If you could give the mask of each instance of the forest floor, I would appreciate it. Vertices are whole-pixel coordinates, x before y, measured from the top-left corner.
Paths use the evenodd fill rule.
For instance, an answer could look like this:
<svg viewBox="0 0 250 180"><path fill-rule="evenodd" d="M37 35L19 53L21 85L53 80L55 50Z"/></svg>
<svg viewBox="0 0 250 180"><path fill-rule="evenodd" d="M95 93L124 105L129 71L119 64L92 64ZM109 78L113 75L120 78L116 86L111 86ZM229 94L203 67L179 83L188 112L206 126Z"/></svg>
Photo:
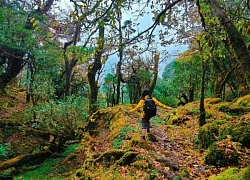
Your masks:
<svg viewBox="0 0 250 180"><path fill-rule="evenodd" d="M22 167L16 167L14 179L42 179L102 179L106 180L117 179L156 179L189 180L187 179L202 180L209 179L230 168L240 168L243 166L231 166L221 167L204 164L204 160L208 150L200 149L198 135L199 131L198 118L198 113L199 103L193 102L170 111L159 108L156 116L151 121L152 126L151 131L148 135L146 140L142 140L140 137L141 128L140 123L140 112L132 114L126 113L135 105L121 105L100 111L92 120L96 122L97 128L91 133L83 133L82 138L79 143L69 142L65 145L65 151L52 156L44 160L26 164ZM0 158L4 156L4 147L16 155L19 155L25 152L31 152L42 144L43 140L21 132L17 130L12 131L11 128L0 127L0 141L2 148L0 146ZM17 97L1 97L0 121L13 121L13 115L28 107L22 94ZM220 112L215 110L212 105L208 105L206 110L213 113L213 118L218 119L225 117L230 118L227 113ZM175 123L168 123L172 116L177 116ZM3 135L7 130L9 134L7 139L3 139ZM241 173L238 169L232 173ZM245 160L249 162L249 158ZM8 143L12 144L9 147Z"/></svg>

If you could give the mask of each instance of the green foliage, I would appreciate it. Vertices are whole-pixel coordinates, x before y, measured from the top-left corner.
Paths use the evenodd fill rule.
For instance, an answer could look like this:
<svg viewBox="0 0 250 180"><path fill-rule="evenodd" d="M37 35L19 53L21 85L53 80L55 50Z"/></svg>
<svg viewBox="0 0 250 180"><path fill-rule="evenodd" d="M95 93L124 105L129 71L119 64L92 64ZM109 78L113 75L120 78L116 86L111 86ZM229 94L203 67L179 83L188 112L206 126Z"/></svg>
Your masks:
<svg viewBox="0 0 250 180"><path fill-rule="evenodd" d="M10 148L10 144L11 145L9 141L8 143L0 144L0 159L5 157L8 156Z"/></svg>
<svg viewBox="0 0 250 180"><path fill-rule="evenodd" d="M0 45L7 45L12 48L15 49L23 49L21 50L27 49L32 46L32 44L37 41L36 40L35 38L31 38L33 32L26 29L25 28L26 20L27 16L24 11L15 9L13 9L10 7L0 7L0 24L1 28L0 35Z"/></svg>
<svg viewBox="0 0 250 180"><path fill-rule="evenodd" d="M72 153L76 151L76 149L79 144L73 144L69 146L68 147L64 152L60 153L60 158L52 159L48 159L46 160L38 166L39 167L31 171L28 171L16 176L14 179L18 179L29 180L33 179L42 180L52 180L50 179L57 180L61 180L65 179L61 176L62 173L67 172L69 170L63 167L57 167L59 163L63 160L62 156L67 156Z"/></svg>
<svg viewBox="0 0 250 180"><path fill-rule="evenodd" d="M89 56L93 56L95 49L95 47L89 47L75 46L71 46L67 48L67 50L66 55L68 59L70 59L74 56L75 56L83 63L87 61L91 57Z"/></svg>
<svg viewBox="0 0 250 180"><path fill-rule="evenodd" d="M154 98L155 97L161 102L167 105L172 107L176 106L177 102L176 96L175 98L172 93L173 89L172 90L171 83L170 85L167 81L160 78L158 78L157 81L153 94Z"/></svg>
<svg viewBox="0 0 250 180"><path fill-rule="evenodd" d="M26 172L15 177L15 179L20 179L20 178L24 180L36 179L40 180L44 179L42 180L48 180L52 178L53 177L49 177L49 173L53 172L52 171L52 168L57 165L55 164L58 163L58 162L52 159L49 159L42 163L42 165L40 167L32 171Z"/></svg>
<svg viewBox="0 0 250 180"><path fill-rule="evenodd" d="M28 89L30 94L32 95L34 100L36 101L35 103L40 100L47 100L53 98L55 98L56 94L56 90L61 90L63 85L61 81L59 76L63 67L62 63L57 59L62 55L62 51L57 48L56 48L51 45L46 45L48 46L42 46L44 47L38 49L34 49L32 52L33 56L32 63L31 65L27 65L24 67L22 72L23 74L20 86L21 87ZM31 69L34 65L35 69L31 70Z"/></svg>
<svg viewBox="0 0 250 180"><path fill-rule="evenodd" d="M117 77L114 75L110 73L108 73L104 79L104 83L102 87L102 91L104 92L106 100L108 106L110 106L115 103L114 102L116 97L116 90L115 92L117 85Z"/></svg>
<svg viewBox="0 0 250 180"><path fill-rule="evenodd" d="M150 121L154 124L157 125L162 125L167 123L163 120L157 117L153 117L153 119L152 117Z"/></svg>
<svg viewBox="0 0 250 180"><path fill-rule="evenodd" d="M69 135L76 133L78 127L85 127L88 122L87 116L88 118L88 107L86 106L87 102L84 97L79 97L69 96L66 101L56 101L50 100L52 101L42 103L36 106L34 106L22 113L22 118L27 122L32 121L32 127L40 129L46 129L55 133L60 132L65 133Z"/></svg>
<svg viewBox="0 0 250 180"><path fill-rule="evenodd" d="M68 147L65 151L60 154L63 156L67 156L76 151L76 150L79 145L80 144L75 143L77 144L73 144L69 146Z"/></svg>
<svg viewBox="0 0 250 180"><path fill-rule="evenodd" d="M126 135L129 133L133 132L134 130L134 128L132 127L123 127L119 132L115 139L114 138L113 144L113 148L117 149L118 148L122 146L123 144L123 140L126 139Z"/></svg>

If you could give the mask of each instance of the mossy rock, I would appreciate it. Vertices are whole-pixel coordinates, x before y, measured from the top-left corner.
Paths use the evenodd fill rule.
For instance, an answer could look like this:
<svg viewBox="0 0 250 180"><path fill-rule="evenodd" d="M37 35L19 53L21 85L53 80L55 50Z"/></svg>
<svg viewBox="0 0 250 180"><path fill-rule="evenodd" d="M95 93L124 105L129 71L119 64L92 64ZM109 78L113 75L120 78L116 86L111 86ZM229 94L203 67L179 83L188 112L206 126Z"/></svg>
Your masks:
<svg viewBox="0 0 250 180"><path fill-rule="evenodd" d="M238 142L239 142L244 146L248 148L250 148L250 121L248 120L243 121L239 120L237 123L237 121L229 122L223 125L219 128L219 139L225 139L227 135L229 135L231 136L233 141Z"/></svg>
<svg viewBox="0 0 250 180"><path fill-rule="evenodd" d="M241 105L238 105L227 102L222 102L224 103L220 103L216 105L215 104L215 109L220 110L218 111L225 112L231 114L235 114L235 115L239 114L243 114L243 113L248 111L249 110L245 107Z"/></svg>
<svg viewBox="0 0 250 180"><path fill-rule="evenodd" d="M179 119L178 115L171 115L167 121L165 122L168 124L174 124L178 123Z"/></svg>
<svg viewBox="0 0 250 180"><path fill-rule="evenodd" d="M219 128L217 124L215 123L209 123L207 124L206 124L199 129L198 137L201 148L205 148L205 149L209 147L210 145L216 141L215 135L216 137L218 134L218 130Z"/></svg>
<svg viewBox="0 0 250 180"><path fill-rule="evenodd" d="M233 103L235 104L233 105L248 107L250 107L250 94L236 99L235 100Z"/></svg>
<svg viewBox="0 0 250 180"><path fill-rule="evenodd" d="M177 110L177 113L179 117L185 115L194 115L192 114L196 113L196 109L192 108L188 106L179 106Z"/></svg>
<svg viewBox="0 0 250 180"><path fill-rule="evenodd" d="M224 101L220 98L206 98L205 101L205 103L213 104L217 104L222 102Z"/></svg>
<svg viewBox="0 0 250 180"><path fill-rule="evenodd" d="M122 149L130 149L134 147L144 148L145 149L150 149L150 147L147 141L143 140L142 139L139 135L136 135L132 136L130 140L125 141L122 146Z"/></svg>
<svg viewBox="0 0 250 180"><path fill-rule="evenodd" d="M205 163L211 165L223 167L224 166L234 165L238 165L238 155L236 150L230 152L230 155L225 155L224 151L215 144L214 144L209 148L208 153L205 157Z"/></svg>
<svg viewBox="0 0 250 180"><path fill-rule="evenodd" d="M135 160L135 162L131 163L130 167L131 165L131 167L136 169L136 170L140 169L138 170L146 170L152 168L152 164L150 164L148 160L144 159L140 160Z"/></svg>

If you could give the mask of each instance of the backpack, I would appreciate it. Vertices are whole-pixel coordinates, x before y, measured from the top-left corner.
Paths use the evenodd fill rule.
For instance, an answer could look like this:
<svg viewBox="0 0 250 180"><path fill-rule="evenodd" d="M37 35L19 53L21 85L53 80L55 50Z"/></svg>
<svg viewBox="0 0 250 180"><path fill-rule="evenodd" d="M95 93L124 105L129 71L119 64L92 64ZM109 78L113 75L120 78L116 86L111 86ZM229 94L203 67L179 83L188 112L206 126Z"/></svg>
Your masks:
<svg viewBox="0 0 250 180"><path fill-rule="evenodd" d="M145 99L144 104L143 110L147 118L152 118L150 117L156 116L156 110L157 110L155 102L154 103L153 99Z"/></svg>

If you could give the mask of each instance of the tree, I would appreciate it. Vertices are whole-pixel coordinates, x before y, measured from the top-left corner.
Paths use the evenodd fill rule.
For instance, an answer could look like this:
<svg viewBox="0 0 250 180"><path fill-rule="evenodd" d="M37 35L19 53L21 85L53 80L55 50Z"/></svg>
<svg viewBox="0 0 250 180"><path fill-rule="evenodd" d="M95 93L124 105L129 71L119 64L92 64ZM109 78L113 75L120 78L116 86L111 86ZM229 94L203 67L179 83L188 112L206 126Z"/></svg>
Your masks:
<svg viewBox="0 0 250 180"><path fill-rule="evenodd" d="M17 76L26 63L24 56L29 53L29 47L34 46L29 43L32 38L32 31L38 21L35 21L32 16L40 16L48 12L52 5L54 1L52 0L48 0L38 6L36 10L29 9L30 13L28 17L26 15L26 10L24 7L22 10L21 2L15 3L12 6L11 2L4 1L0 4L1 12L1 25L3 32L0 46L1 54L0 58L3 60L0 62L0 66L2 67L2 72L0 76L0 89L3 90L10 81Z"/></svg>
<svg viewBox="0 0 250 180"><path fill-rule="evenodd" d="M214 13L219 20L220 24L225 30L227 34L228 41L230 44L230 49L227 45L229 53L231 50L234 54L235 52L235 57L237 61L246 80L246 83L248 87L247 89L245 89L244 80L241 85L245 90L242 90L249 92L248 88L250 87L250 74L249 70L250 66L249 59L250 59L250 55L245 42L242 35L237 29L232 20L229 18L224 9L219 6L216 1L212 0L206 1L206 2L211 8Z"/></svg>
<svg viewBox="0 0 250 180"><path fill-rule="evenodd" d="M96 73L100 70L102 66L101 61L103 52L104 44L104 32L105 28L103 23L100 22L99 26L99 30L98 41L96 50L94 54L94 61L91 66L88 67L88 80L90 87L90 102L89 106L90 110L89 109L90 113L94 113L97 109L98 105L95 103L97 103L98 87L98 82L96 79Z"/></svg>

